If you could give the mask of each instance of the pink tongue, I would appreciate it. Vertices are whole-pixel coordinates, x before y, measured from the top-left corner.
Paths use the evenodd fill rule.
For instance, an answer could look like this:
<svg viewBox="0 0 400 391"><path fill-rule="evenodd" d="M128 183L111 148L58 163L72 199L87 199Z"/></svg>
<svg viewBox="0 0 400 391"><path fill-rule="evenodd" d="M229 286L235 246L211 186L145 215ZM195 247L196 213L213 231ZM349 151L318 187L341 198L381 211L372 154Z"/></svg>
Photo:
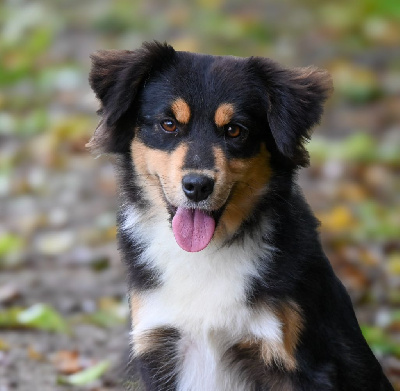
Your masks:
<svg viewBox="0 0 400 391"><path fill-rule="evenodd" d="M203 250L210 242L213 236L215 229L215 220L204 212L197 209L185 209L179 207L172 221L172 228L176 241L181 248L189 252L197 252Z"/></svg>

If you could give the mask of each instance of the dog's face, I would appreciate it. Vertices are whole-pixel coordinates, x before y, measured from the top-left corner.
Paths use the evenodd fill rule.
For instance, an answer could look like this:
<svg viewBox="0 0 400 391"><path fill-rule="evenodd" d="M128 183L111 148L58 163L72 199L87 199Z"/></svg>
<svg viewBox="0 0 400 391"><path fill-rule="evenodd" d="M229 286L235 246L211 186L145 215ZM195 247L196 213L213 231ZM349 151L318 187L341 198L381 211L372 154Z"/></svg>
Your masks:
<svg viewBox="0 0 400 391"><path fill-rule="evenodd" d="M186 55L175 65L162 70L147 82L140 96L140 104L134 139L131 145L132 157L136 171L143 180L141 186L147 190L148 198L161 207L167 206L173 218L172 227L178 243L187 251L198 251L204 248L214 235L232 235L247 215L268 182L270 174L269 154L262 136L266 120L263 116L254 81L246 78L246 63L236 59ZM239 86L242 82L245 88Z"/></svg>
<svg viewBox="0 0 400 391"><path fill-rule="evenodd" d="M102 151L131 154L135 178L151 208L168 209L172 222L171 226L178 244L186 251L199 251L206 247L213 238L225 240L233 235L254 210L255 205L267 190L270 180L277 172L289 174L300 165L306 165L308 156L303 146L304 140L309 137L310 128L318 121L322 112L322 105L331 87L328 75L315 69L284 70L268 59L250 58L216 57L175 51L169 46L155 43L145 45L137 51L101 52L93 57L94 65L91 75L91 85L102 103L103 120L91 142L91 147Z"/></svg>

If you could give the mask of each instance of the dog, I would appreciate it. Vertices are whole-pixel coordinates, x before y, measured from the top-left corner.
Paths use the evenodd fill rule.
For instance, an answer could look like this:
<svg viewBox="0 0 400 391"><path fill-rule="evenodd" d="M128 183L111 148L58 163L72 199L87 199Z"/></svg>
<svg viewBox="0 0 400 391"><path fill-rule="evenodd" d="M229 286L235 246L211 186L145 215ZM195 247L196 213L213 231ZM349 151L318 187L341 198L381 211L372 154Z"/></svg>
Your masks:
<svg viewBox="0 0 400 391"><path fill-rule="evenodd" d="M331 390L366 391L393 390L362 335L347 292L334 273L321 247L318 231L319 223L312 213L296 183L296 172L310 163L305 144L322 115L324 103L332 91L332 83L328 73L313 67L286 69L269 59L260 57L243 58L207 55L176 51L167 43L151 42L136 50L99 51L93 54L90 84L101 104L100 110L101 120L88 145L94 153L114 154L119 186L120 207L117 218L119 248L128 272L130 311L132 328L129 341L131 360L128 365L133 373L126 383L134 389L141 383L145 390L212 391L326 391Z"/></svg>

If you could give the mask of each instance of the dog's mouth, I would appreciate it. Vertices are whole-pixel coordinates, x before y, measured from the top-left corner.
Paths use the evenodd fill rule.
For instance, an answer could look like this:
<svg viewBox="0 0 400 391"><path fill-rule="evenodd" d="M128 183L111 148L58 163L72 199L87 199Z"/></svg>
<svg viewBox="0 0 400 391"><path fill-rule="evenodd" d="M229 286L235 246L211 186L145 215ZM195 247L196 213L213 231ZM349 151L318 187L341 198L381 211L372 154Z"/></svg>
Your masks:
<svg viewBox="0 0 400 391"><path fill-rule="evenodd" d="M215 211L210 212L203 209L195 209L180 207L175 207L170 204L168 208L172 218L172 230L177 244L184 250L188 252L199 252L208 246L212 239L220 218L224 210L225 206Z"/></svg>

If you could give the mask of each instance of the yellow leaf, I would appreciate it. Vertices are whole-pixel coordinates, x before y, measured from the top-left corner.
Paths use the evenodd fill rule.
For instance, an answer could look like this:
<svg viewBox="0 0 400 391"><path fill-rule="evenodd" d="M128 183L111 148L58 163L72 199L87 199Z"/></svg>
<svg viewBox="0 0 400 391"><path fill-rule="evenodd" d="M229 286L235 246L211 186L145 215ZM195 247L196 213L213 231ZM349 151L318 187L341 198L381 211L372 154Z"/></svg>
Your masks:
<svg viewBox="0 0 400 391"><path fill-rule="evenodd" d="M367 194L365 190L362 186L352 183L347 183L342 185L339 191L339 196L349 201L361 201L366 199L367 198Z"/></svg>
<svg viewBox="0 0 400 391"><path fill-rule="evenodd" d="M392 253L389 257L387 261L387 268L388 270L391 274L400 275L400 253L399 253L395 252L397 253Z"/></svg>
<svg viewBox="0 0 400 391"><path fill-rule="evenodd" d="M352 228L356 225L356 221L348 207L343 206L339 206L328 212L323 214L319 214L318 216L322 224L322 229L335 232L343 231Z"/></svg>
<svg viewBox="0 0 400 391"><path fill-rule="evenodd" d="M0 340L0 351L8 351L10 348L7 342L1 339Z"/></svg>

